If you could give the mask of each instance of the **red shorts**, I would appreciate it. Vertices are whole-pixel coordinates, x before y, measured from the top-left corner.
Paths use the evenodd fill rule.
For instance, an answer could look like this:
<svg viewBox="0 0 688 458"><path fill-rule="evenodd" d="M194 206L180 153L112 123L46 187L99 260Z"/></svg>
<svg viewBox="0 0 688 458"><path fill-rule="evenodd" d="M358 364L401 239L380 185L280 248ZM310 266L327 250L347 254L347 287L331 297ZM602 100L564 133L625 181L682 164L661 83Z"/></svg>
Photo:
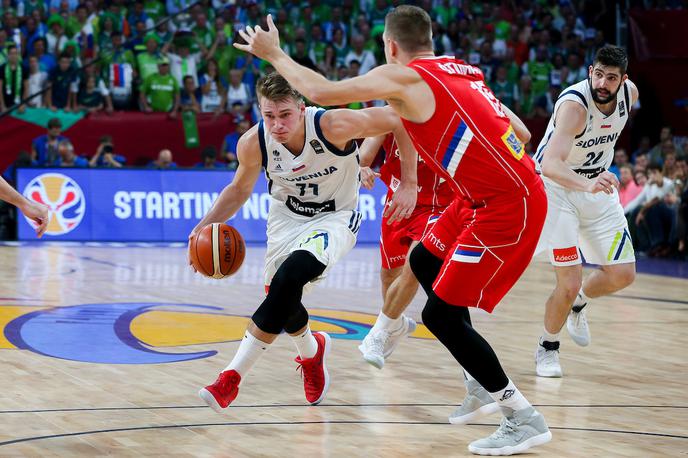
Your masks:
<svg viewBox="0 0 688 458"><path fill-rule="evenodd" d="M452 305L477 307L491 312L524 272L533 255L544 223L547 210L547 198L540 179L530 187L529 196L492 199L482 206L470 206L458 199L451 204L424 237L422 241L424 247L445 261L432 288L439 298Z"/></svg>
<svg viewBox="0 0 688 458"><path fill-rule="evenodd" d="M408 251L410 246L413 241L420 241L423 237L428 227L438 219L440 212L437 207L420 206L415 208L410 217L387 224L388 218L383 217L382 221L380 245L381 261L382 269L391 269L403 266L406 261Z"/></svg>

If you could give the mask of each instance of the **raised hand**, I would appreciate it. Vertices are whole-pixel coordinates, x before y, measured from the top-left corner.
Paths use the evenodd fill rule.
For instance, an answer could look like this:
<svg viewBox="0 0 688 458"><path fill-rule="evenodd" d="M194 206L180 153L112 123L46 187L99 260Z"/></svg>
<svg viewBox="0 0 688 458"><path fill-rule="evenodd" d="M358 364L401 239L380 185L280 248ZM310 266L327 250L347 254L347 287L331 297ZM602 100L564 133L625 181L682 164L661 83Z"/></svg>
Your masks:
<svg viewBox="0 0 688 458"><path fill-rule="evenodd" d="M272 19L272 15L268 15L267 18L268 31L263 30L259 25L254 27L248 26L243 30L239 30L239 34L246 42L247 44L233 43L233 47L252 54L259 58L268 60L275 55L275 53L280 51L279 33Z"/></svg>

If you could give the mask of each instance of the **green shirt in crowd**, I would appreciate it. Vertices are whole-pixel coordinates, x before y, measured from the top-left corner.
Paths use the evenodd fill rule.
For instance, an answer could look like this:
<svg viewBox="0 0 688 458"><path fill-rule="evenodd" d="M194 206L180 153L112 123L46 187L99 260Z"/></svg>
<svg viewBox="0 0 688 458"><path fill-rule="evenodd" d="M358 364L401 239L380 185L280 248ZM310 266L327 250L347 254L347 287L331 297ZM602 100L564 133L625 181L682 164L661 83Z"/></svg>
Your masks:
<svg viewBox="0 0 688 458"><path fill-rule="evenodd" d="M544 62L538 62L534 60L528 62L528 73L532 80L532 90L535 98L547 92L549 88L550 80L550 74L553 68L552 64L546 61Z"/></svg>
<svg viewBox="0 0 688 458"><path fill-rule="evenodd" d="M153 21L157 23L159 19L165 15L165 8L162 3L156 0L147 0L144 4L144 11L148 17L152 19Z"/></svg>
<svg viewBox="0 0 688 458"><path fill-rule="evenodd" d="M172 74L162 75L156 73L149 76L145 81L142 90L149 100L152 110L156 112L168 112L173 108L176 94L179 92L179 86Z"/></svg>

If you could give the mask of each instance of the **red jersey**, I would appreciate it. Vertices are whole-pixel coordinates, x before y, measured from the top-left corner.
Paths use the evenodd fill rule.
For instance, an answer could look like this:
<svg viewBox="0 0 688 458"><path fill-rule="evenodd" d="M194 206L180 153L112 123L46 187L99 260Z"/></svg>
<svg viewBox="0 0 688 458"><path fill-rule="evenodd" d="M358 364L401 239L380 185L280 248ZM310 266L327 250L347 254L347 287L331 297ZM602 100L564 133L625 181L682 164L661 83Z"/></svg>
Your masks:
<svg viewBox="0 0 688 458"><path fill-rule="evenodd" d="M416 206L441 207L447 207L455 197L455 193L450 184L444 181L431 169L427 166L419 155L417 167L417 179L418 193ZM389 190L388 195L388 200L400 184L401 174L401 165L398 148L393 134L389 133L386 137L382 146L385 153L385 159L383 164L380 169L381 179L387 186Z"/></svg>
<svg viewBox="0 0 688 458"><path fill-rule="evenodd" d="M512 195L527 196L529 187L539 178L536 174L533 161L526 155L524 146L517 136L499 102L485 83L483 74L479 69L452 57L440 56L413 60L407 65L416 71L430 87L434 95L436 107L433 116L423 124L401 119L418 152L429 168L451 184L454 189L473 202L482 201L494 197Z"/></svg>

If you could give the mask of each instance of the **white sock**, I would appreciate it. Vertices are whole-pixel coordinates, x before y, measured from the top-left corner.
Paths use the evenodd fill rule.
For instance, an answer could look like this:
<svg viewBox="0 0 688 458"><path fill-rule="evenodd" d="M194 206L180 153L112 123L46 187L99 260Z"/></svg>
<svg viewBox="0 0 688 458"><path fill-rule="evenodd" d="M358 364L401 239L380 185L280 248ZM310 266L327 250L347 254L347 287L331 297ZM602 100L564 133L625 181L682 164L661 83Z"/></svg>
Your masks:
<svg viewBox="0 0 688 458"><path fill-rule="evenodd" d="M552 342L558 342L559 340L559 332L555 333L549 333L545 327L541 338L540 341L541 344L543 341Z"/></svg>
<svg viewBox="0 0 688 458"><path fill-rule="evenodd" d="M246 330L244 337L241 342L236 354L224 371L233 370L237 371L243 379L247 373L254 364L263 354L266 351L270 344L263 342L259 340L247 331Z"/></svg>
<svg viewBox="0 0 688 458"><path fill-rule="evenodd" d="M403 315L395 319L391 318L386 315L381 311L371 331L371 332L375 332L385 330L392 333L400 329L403 325Z"/></svg>
<svg viewBox="0 0 688 458"><path fill-rule="evenodd" d="M464 369L463 371L464 373L465 379L469 381L474 380L476 379L469 373Z"/></svg>
<svg viewBox="0 0 688 458"><path fill-rule="evenodd" d="M290 335L296 347L301 359L309 359L315 356L317 352L318 348L318 344L311 331L309 325L302 334L296 335Z"/></svg>
<svg viewBox="0 0 688 458"><path fill-rule="evenodd" d="M516 387L513 382L509 379L507 386L503 389L494 393L490 393L490 395L498 404L502 409L507 408L513 410L519 410L530 407L532 406Z"/></svg>

